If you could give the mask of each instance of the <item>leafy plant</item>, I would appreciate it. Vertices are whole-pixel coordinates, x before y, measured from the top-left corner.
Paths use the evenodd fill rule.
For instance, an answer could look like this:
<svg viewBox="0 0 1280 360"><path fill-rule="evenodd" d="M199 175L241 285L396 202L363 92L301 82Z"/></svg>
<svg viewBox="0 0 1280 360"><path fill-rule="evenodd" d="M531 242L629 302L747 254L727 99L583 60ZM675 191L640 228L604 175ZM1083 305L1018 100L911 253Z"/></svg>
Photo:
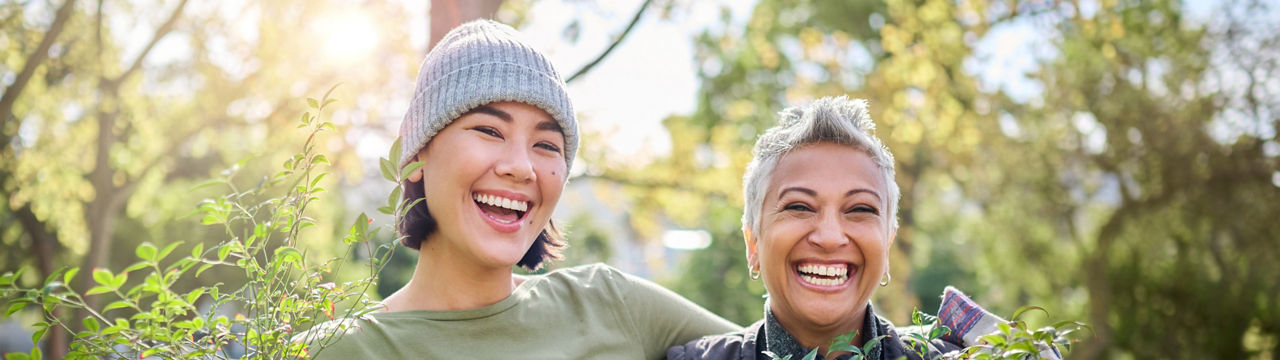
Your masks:
<svg viewBox="0 0 1280 360"><path fill-rule="evenodd" d="M912 312L912 325L927 330L922 332L916 331L904 332L903 339L921 359L960 359L979 360L1002 359L1043 359L1046 355L1053 354L1060 358L1076 340L1070 336L1083 330L1093 331L1088 325L1075 321L1062 321L1049 326L1034 330L1026 330L1029 326L1019 318L1029 310L1038 310L1047 313L1042 307L1026 306L1016 311L1009 321L998 324L999 332L980 337L981 344L944 354L928 354L928 344L934 340L950 333L951 329L938 323L937 317L921 312L917 309ZM862 360L871 353L872 349L879 347L884 336L880 336L868 341L860 348L851 344L859 332L855 330L838 336L831 340L824 358L828 359L843 352L850 353L849 360ZM774 360L790 360L793 355L780 356L770 351L762 351L763 354ZM813 360L817 358L819 348L814 348L801 360Z"/></svg>
<svg viewBox="0 0 1280 360"><path fill-rule="evenodd" d="M823 358L830 358L835 355L845 352L851 353L850 360L860 360L869 354L875 348L880 346L880 341L887 336L883 335L872 339L868 341L860 348L852 344L854 338L858 336L859 330L854 330L833 338L829 343L828 350ZM790 360L791 354L781 357L770 351L761 352L772 359L785 360ZM815 348L805 355L801 360L816 360L819 349Z"/></svg>
<svg viewBox="0 0 1280 360"><path fill-rule="evenodd" d="M998 332L980 337L981 344L969 347L961 351L945 354L942 359L971 359L976 360L999 359L1040 359L1058 357L1067 352L1077 340L1073 335L1084 330L1093 331L1089 325L1076 321L1061 321L1032 331L1025 321L1019 318L1030 310L1037 310L1049 314L1043 308L1032 306L1024 306L1016 311L1009 321L997 324Z"/></svg>
<svg viewBox="0 0 1280 360"><path fill-rule="evenodd" d="M308 358L336 340L350 320L374 310L376 304L366 295L375 282L376 275L395 249L393 244L368 244L381 228L370 229L371 220L363 212L355 220L343 240L346 246L368 251L368 275L357 280L338 283L323 280L347 264L346 258L333 258L320 262L309 261L307 252L293 246L301 230L317 224L305 211L325 189L320 184L327 174L321 167L330 165L326 156L316 151L317 135L336 128L319 116L335 100L329 97L336 85L319 99L307 98L308 111L301 115L298 127L309 131L301 151L284 162L282 170L260 180L252 188L242 189L233 181L244 161L223 172L221 176L196 187L223 185L231 191L225 195L201 202L192 214L199 215L202 224L223 227L226 237L210 249L198 242L180 257L173 256L183 241L162 247L147 243L136 249L138 262L119 271L97 268L84 275L75 267L57 270L36 287L20 286L23 269L0 276L0 290L9 305L5 316L37 305L45 316L35 326L32 342L37 342L49 331L78 331L70 321L53 315L57 309L86 309L91 316L77 321L84 329L75 333L67 359L102 357L188 359L224 359L246 357L252 359ZM397 184L381 213L401 214L414 204L399 202L400 179L422 165L416 162L398 172L393 165L399 163L399 139L382 161L384 178ZM244 281L233 284L218 283L179 293L174 286L180 280L194 278L217 266L242 272ZM92 276L96 285L86 291L69 287L75 276ZM102 308L89 308L84 299L88 296L109 296ZM38 359L43 356L37 346L28 354L6 354L7 359ZM331 324L300 334L294 333L324 322ZM234 316L219 315L223 309L238 309ZM208 311L200 311L198 304L208 305ZM142 280L129 283L129 277Z"/></svg>

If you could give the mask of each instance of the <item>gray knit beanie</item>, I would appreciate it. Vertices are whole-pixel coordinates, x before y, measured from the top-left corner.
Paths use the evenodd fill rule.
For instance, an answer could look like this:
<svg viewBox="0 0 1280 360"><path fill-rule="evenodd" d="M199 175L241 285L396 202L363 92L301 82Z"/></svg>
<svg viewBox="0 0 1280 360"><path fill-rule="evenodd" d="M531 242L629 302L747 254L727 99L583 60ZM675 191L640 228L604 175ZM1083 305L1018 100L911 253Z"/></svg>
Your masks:
<svg viewBox="0 0 1280 360"><path fill-rule="evenodd" d="M402 141L401 168L411 162L413 158L437 133L463 114L479 106L500 101L514 101L536 106L544 111L559 123L564 135L566 168L571 168L578 145L578 130L574 112L564 83L559 74L545 56L522 39L517 31L510 26L490 20L474 20L449 31L428 54L421 65L414 94L399 131Z"/></svg>

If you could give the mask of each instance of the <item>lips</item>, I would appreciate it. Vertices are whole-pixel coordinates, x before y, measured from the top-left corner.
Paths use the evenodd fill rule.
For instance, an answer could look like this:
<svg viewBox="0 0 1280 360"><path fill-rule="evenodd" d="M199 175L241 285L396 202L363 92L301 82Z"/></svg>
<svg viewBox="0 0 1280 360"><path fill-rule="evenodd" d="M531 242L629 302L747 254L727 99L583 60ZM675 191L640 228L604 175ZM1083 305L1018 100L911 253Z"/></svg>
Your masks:
<svg viewBox="0 0 1280 360"><path fill-rule="evenodd" d="M847 263L828 263L806 262L794 263L794 270L802 282L808 285L825 288L836 287L847 283L849 279L849 270L851 265Z"/></svg>

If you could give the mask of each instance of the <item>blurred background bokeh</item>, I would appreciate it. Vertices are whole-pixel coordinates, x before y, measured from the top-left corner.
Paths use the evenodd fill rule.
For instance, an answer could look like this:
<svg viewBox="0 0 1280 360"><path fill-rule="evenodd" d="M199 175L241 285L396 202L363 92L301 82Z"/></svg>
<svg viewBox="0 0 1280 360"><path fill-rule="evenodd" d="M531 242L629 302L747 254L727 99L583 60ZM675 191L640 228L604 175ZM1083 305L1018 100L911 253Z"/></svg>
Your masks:
<svg viewBox="0 0 1280 360"><path fill-rule="evenodd" d="M757 133L772 125L776 111L822 96L843 95L869 99L879 135L896 156L902 194L901 227L892 253L893 283L877 292L873 302L895 322L905 323L912 308L935 312L943 286L956 285L994 312L1007 316L1023 304L1048 310L1031 321L1081 320L1097 332L1072 352L1071 358L1280 358L1280 40L1280 5L1264 1L1057 0L713 1L671 0L584 1L580 0L227 0L4 0L0 13L0 273L29 265L31 283L61 266L124 268L140 243L215 242L223 230L204 226L191 213L199 202L227 190L195 186L234 167L247 185L276 170L307 136L295 126L309 98L340 82L329 117L338 127L320 143L332 162L326 195L309 210L318 223L298 239L312 257L347 256L341 237L357 213L375 213L393 185L380 179L377 158L385 156L409 101L419 62L443 28L471 18L492 17L517 27L548 54L568 79L585 137L556 219L569 230L567 258L551 269L599 261L656 281L731 320L746 325L761 317L763 286L748 277L741 234L741 176ZM31 347L28 325L41 315L24 311L0 320L0 353ZM382 275L377 298L406 282L414 261L413 251L400 251ZM214 284L221 276L212 272L191 281ZM392 224L388 217L374 217L375 226Z"/></svg>

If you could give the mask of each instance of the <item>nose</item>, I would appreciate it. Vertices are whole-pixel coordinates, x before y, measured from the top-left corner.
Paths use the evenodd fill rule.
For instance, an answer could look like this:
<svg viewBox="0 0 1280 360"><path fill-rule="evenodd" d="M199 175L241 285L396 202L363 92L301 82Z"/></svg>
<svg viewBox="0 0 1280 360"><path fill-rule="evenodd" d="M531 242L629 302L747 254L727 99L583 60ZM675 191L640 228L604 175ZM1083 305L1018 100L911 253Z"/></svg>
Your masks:
<svg viewBox="0 0 1280 360"><path fill-rule="evenodd" d="M495 171L499 176L510 179L518 183L526 183L536 180L536 176L530 156L529 151L519 146L508 146L508 149L498 161L495 166Z"/></svg>
<svg viewBox="0 0 1280 360"><path fill-rule="evenodd" d="M807 242L826 251L833 251L838 249L851 243L845 233L841 223L838 212L830 211L826 212L816 220L815 227L806 238Z"/></svg>

